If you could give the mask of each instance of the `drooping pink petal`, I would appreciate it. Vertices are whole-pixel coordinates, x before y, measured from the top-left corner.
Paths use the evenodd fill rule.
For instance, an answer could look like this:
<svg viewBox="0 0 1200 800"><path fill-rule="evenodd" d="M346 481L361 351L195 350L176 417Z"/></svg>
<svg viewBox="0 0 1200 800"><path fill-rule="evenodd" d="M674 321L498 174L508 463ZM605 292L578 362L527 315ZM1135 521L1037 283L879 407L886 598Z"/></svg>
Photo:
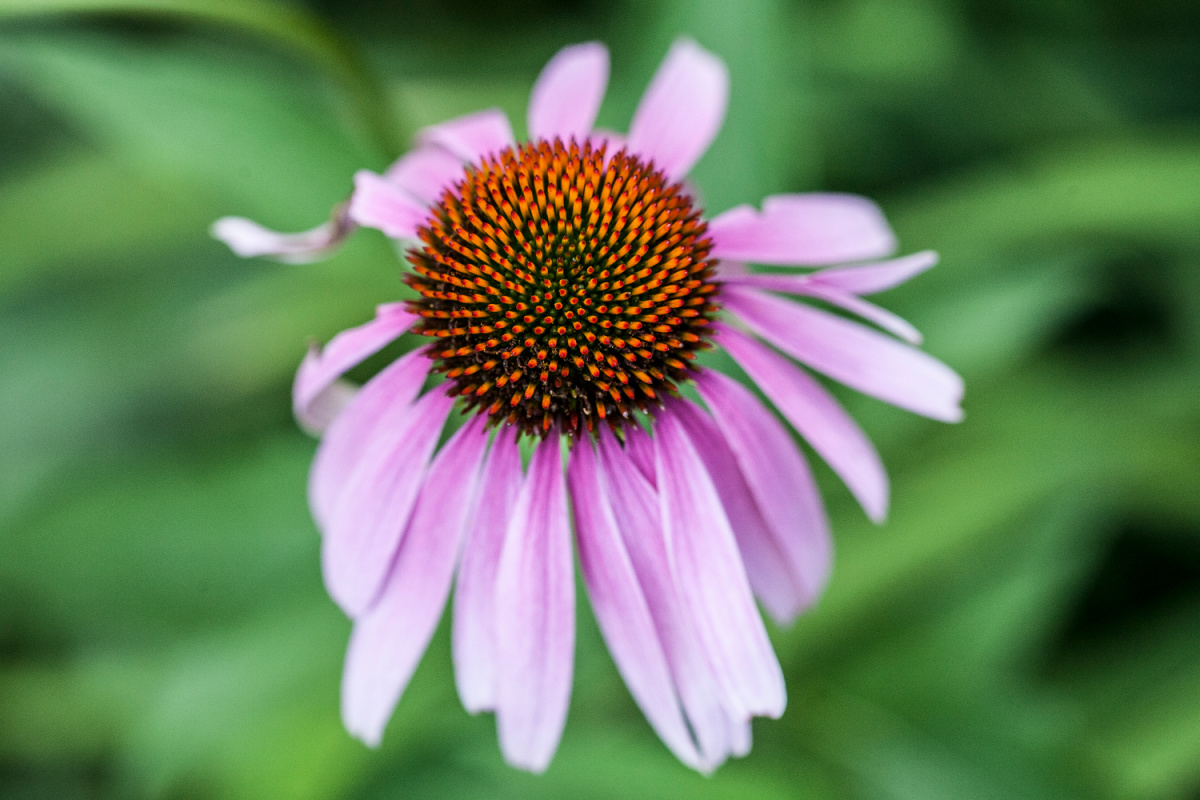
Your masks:
<svg viewBox="0 0 1200 800"><path fill-rule="evenodd" d="M827 583L832 561L832 547L827 516L809 467L784 426L739 382L717 371L706 370L697 379L697 388L711 411L721 433L733 452L750 491L770 530L782 567L788 574L793 592L790 603L770 610L783 623L817 599Z"/></svg>
<svg viewBox="0 0 1200 800"><path fill-rule="evenodd" d="M719 279L724 283L739 287L778 291L816 298L854 314L913 344L920 344L922 340L920 332L904 319L847 291L819 280L820 272L801 275L786 275L738 273L727 274L723 271ZM720 262L723 264L737 262Z"/></svg>
<svg viewBox="0 0 1200 800"><path fill-rule="evenodd" d="M355 174L355 189L350 201L349 217L361 226L378 229L391 238L412 238L416 236L417 228L424 223L428 215L427 209L416 199L385 178L366 170L361 170Z"/></svg>
<svg viewBox="0 0 1200 800"><path fill-rule="evenodd" d="M342 685L342 714L346 729L372 747L380 743L386 725L435 630L450 590L459 543L473 508L477 473L488 439L479 416L459 429L437 456L421 488L420 496L378 603L355 624L347 652Z"/></svg>
<svg viewBox="0 0 1200 800"><path fill-rule="evenodd" d="M626 433L626 451L634 464L653 487L656 479L655 468L654 446L649 434L639 426L630 426Z"/></svg>
<svg viewBox="0 0 1200 800"><path fill-rule="evenodd" d="M321 432L333 418L326 413L329 390L345 392L334 382L345 372L407 331L417 318L405 310L403 303L378 305L375 318L368 323L343 331L335 336L322 348L311 347L299 368L293 386L293 410L298 421L310 432Z"/></svg>
<svg viewBox="0 0 1200 800"><path fill-rule="evenodd" d="M813 279L825 285L858 295L869 295L893 288L906 282L936 265L939 257L935 251L923 251L914 254L879 263L829 268L812 274Z"/></svg>
<svg viewBox="0 0 1200 800"><path fill-rule="evenodd" d="M368 382L330 425L317 450L310 473L309 498L314 517L323 533L327 531L332 513L362 455L375 440L378 427L394 418L403 418L428 376L430 362L423 350L414 350L395 361Z"/></svg>
<svg viewBox="0 0 1200 800"><path fill-rule="evenodd" d="M780 716L787 702L782 673L756 608L730 525L712 480L680 421L667 409L656 417L655 443L657 484L669 562L686 606L696 615L700 637L717 681L729 695L735 705L730 709L737 718L752 715Z"/></svg>
<svg viewBox="0 0 1200 800"><path fill-rule="evenodd" d="M612 501L601 481L591 443L581 440L573 450L568 476L576 527L580 562L594 612L611 654L633 697L661 739L684 764L699 770L702 762L690 735L679 703L669 665L650 610L623 542L611 505Z"/></svg>
<svg viewBox="0 0 1200 800"><path fill-rule="evenodd" d="M881 292L902 284L933 267L938 262L938 255L931 250L880 262L823 269L806 273L749 273L741 262L721 262L719 266L721 282L786 293L806 294L814 284L858 295L867 295Z"/></svg>
<svg viewBox="0 0 1200 800"><path fill-rule="evenodd" d="M466 163L477 163L485 156L494 154L515 143L510 123L504 112L498 109L488 109L424 128L417 135L417 142L422 145L434 145L444 148Z"/></svg>
<svg viewBox="0 0 1200 800"><path fill-rule="evenodd" d="M405 529L429 460L454 400L436 390L425 395L411 406L394 404L379 416L371 431L372 441L361 453L349 472L335 477L343 483L325 523L322 544L322 570L328 592L348 616L356 619L370 608L378 594Z"/></svg>
<svg viewBox="0 0 1200 800"><path fill-rule="evenodd" d="M809 288L799 294L816 298L854 314L865 320L914 345L921 344L923 337L917 329L901 317L879 306L864 300L853 294L815 281Z"/></svg>
<svg viewBox="0 0 1200 800"><path fill-rule="evenodd" d="M497 573L506 531L523 478L521 457L514 436L501 434L496 437L480 477L479 500L476 511L470 523L456 582L453 616L452 641L456 683L461 701L470 713L495 709L495 669L497 653L495 607Z"/></svg>
<svg viewBox="0 0 1200 800"><path fill-rule="evenodd" d="M353 231L355 227L346 214L346 206L340 205L335 208L330 220L310 230L296 233L282 233L271 230L247 218L230 216L218 219L210 228L210 235L227 245L235 254L244 258L269 256L286 263L302 264L319 261L332 255Z"/></svg>
<svg viewBox="0 0 1200 800"><path fill-rule="evenodd" d="M761 512L736 456L713 420L690 402L684 401L672 404L672 411L684 426L715 486L735 537L752 590L776 619L787 621L809 597L803 585L793 573L789 559ZM785 502L791 502L791 498L780 498Z"/></svg>
<svg viewBox="0 0 1200 800"><path fill-rule="evenodd" d="M440 199L442 192L464 177L464 164L457 156L439 147L421 147L408 152L392 164L385 173L385 178L428 206Z"/></svg>
<svg viewBox="0 0 1200 800"><path fill-rule="evenodd" d="M739 206L718 215L709 222L709 234L714 242L712 258L776 265L824 265L886 256L896 248L895 238L878 206L866 198L846 194L812 193L777 195L765 198L761 212L748 205Z"/></svg>
<svg viewBox="0 0 1200 800"><path fill-rule="evenodd" d="M599 443L599 472L619 531L645 597L671 670L678 694L701 754L700 771L712 770L730 757L736 732L733 728L744 721L743 717L734 718L729 711L730 702L714 678L713 670L702 645L695 615L682 596L671 571L657 493L610 432L602 430Z"/></svg>
<svg viewBox="0 0 1200 800"><path fill-rule="evenodd" d="M750 329L796 359L857 390L918 414L949 422L959 421L962 417L960 403L963 393L963 380L946 365L921 351L900 343L858 324L821 310L749 289L728 286L723 294L724 306L739 317Z"/></svg>
<svg viewBox="0 0 1200 800"><path fill-rule="evenodd" d="M572 137L581 144L590 132L604 97L609 75L609 55L606 46L598 42L589 42L562 48L544 67L533 88L528 108L528 127L530 138L552 140L557 136L567 143Z"/></svg>
<svg viewBox="0 0 1200 800"><path fill-rule="evenodd" d="M818 382L796 366L747 335L722 324L719 329L719 344L726 349L777 408L843 480L872 520L880 523L886 515L888 503L888 480L877 452L868 438L837 402Z"/></svg>
<svg viewBox="0 0 1200 800"><path fill-rule="evenodd" d="M628 137L630 152L651 161L674 181L683 178L709 147L723 123L728 102L729 74L723 61L691 40L681 39L675 42L649 84L632 119Z"/></svg>
<svg viewBox="0 0 1200 800"><path fill-rule="evenodd" d="M501 750L509 764L536 773L544 771L556 750L566 719L571 689L575 631L575 595L566 490L557 437L551 436L539 445L532 458L529 473L517 499L507 528L498 571L495 610L497 623L496 712Z"/></svg>

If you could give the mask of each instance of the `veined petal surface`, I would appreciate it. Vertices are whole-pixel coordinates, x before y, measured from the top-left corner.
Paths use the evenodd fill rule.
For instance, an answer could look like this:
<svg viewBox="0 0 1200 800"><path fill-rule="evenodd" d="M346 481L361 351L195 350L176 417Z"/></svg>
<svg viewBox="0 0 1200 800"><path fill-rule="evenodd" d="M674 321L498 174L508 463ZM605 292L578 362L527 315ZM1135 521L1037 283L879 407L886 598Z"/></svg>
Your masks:
<svg viewBox="0 0 1200 800"><path fill-rule="evenodd" d="M729 75L725 63L690 39L682 39L675 42L649 84L633 117L628 136L630 152L651 161L673 180L682 179L708 148L723 124L728 103Z"/></svg>
<svg viewBox="0 0 1200 800"><path fill-rule="evenodd" d="M609 76L609 56L607 47L598 41L563 47L544 67L533 88L528 108L528 126L530 138L551 140L557 136L566 142L573 138L581 144L590 133L605 94Z"/></svg>
<svg viewBox="0 0 1200 800"><path fill-rule="evenodd" d="M523 479L521 456L514 437L501 432L496 437L481 473L478 504L469 525L462 560L458 570L453 610L452 643L456 684L462 704L471 713L495 709L497 644L495 607L497 573L506 532Z"/></svg>
<svg viewBox="0 0 1200 800"><path fill-rule="evenodd" d="M782 714L786 700L782 673L754 602L733 534L713 482L680 421L666 408L656 419L655 444L657 484L669 561L683 600L697 620L700 636L717 680L736 705L731 710L737 716L764 715L776 717Z"/></svg>
<svg viewBox="0 0 1200 800"><path fill-rule="evenodd" d="M746 288L728 287L723 296L726 308L738 316L751 330L794 358L854 389L910 411L947 422L956 422L962 418L960 403L963 393L963 381L949 367L925 353L860 325L824 311Z"/></svg>
<svg viewBox="0 0 1200 800"><path fill-rule="evenodd" d="M576 526L580 562L592 607L611 654L633 697L659 736L683 763L699 770L702 765L682 712L666 655L647 602L622 539L612 507L612 498L601 478L592 444L585 441L577 444L573 451L568 475Z"/></svg>
<svg viewBox="0 0 1200 800"><path fill-rule="evenodd" d="M533 456L528 476L518 495L506 534L497 576L496 607L497 632L496 713L501 748L508 763L536 774L545 770L557 748L566 720L572 681L575 634L575 596L566 486L561 462L558 437L553 436L540 443Z"/></svg>
<svg viewBox="0 0 1200 800"><path fill-rule="evenodd" d="M738 206L716 216L709 222L709 233L714 243L712 254L714 258L773 265L824 265L886 256L896 248L895 237L878 206L868 199L853 195L828 193L774 195L765 199L761 212L748 205Z"/></svg>
<svg viewBox="0 0 1200 800"><path fill-rule="evenodd" d="M843 480L872 520L880 523L886 516L889 490L887 476L873 444L833 397L814 379L797 366L747 335L727 326L721 326L718 340L789 422Z"/></svg>
<svg viewBox="0 0 1200 800"><path fill-rule="evenodd" d="M356 621L346 656L342 688L342 713L346 729L369 745L379 745L385 727L436 628L450 590L455 563L462 535L473 509L476 479L488 439L481 420L473 420L462 427L438 454L422 486L420 496L380 599L368 613Z"/></svg>

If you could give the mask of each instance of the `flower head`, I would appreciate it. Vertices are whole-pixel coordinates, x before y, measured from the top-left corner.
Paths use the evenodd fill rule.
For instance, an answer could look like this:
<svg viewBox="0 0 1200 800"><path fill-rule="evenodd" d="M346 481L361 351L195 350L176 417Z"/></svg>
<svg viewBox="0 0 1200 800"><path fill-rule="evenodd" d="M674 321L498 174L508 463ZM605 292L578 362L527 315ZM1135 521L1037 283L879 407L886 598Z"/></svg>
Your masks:
<svg viewBox="0 0 1200 800"><path fill-rule="evenodd" d="M597 43L565 47L544 69L530 97L528 141L516 142L504 114L490 110L432 127L383 175L360 171L353 195L329 224L304 234L277 235L245 220L223 219L213 230L238 252L301 260L330 253L355 226L374 227L409 244L411 301L381 305L374 320L340 334L305 358L295 379L294 406L301 425L323 436L310 474L309 503L323 536L322 567L330 594L354 622L342 683L346 728L369 744L377 744L454 588L453 643L457 687L468 711L495 711L502 750L512 765L540 772L553 756L566 720L574 662L574 548L600 629L636 702L666 745L685 763L704 772L750 749L750 717L781 715L786 701L782 675L754 601L785 622L816 601L827 582L831 558L828 520L808 466L786 425L741 382L695 363L697 352L716 345L728 351L782 416L842 478L873 520L882 521L888 504L888 481L873 445L831 395L796 362L889 403L939 420L958 421L963 383L949 368L911 346L921 340L910 324L861 298L908 280L936 263L933 254L799 272L754 273L745 264L817 267L882 258L895 250L894 238L877 206L862 198L831 194L780 195L707 218L681 180L717 134L725 112L729 78L721 61L688 40L675 43L635 112L627 137L591 129L608 81L608 51ZM357 389L340 379L346 370L410 330L430 338ZM847 318L779 295L815 298L892 333L896 339ZM440 449L437 443L456 408L466 418ZM524 436L534 448L526 469L517 441ZM693 385L704 406L681 397L684 384ZM442 383L422 391L431 373Z"/></svg>

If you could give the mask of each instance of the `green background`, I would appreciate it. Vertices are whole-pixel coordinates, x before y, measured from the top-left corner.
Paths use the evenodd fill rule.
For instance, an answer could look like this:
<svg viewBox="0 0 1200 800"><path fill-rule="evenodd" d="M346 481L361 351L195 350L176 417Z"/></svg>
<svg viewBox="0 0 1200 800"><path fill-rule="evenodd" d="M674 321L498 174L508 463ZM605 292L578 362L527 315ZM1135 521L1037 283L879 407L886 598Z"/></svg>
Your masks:
<svg viewBox="0 0 1200 800"><path fill-rule="evenodd" d="M283 4L261 0L0 0L0 798L65 798L764 798L928 800L1200 798L1200 4L1183 0L747 0L735 2L480 0ZM676 764L633 706L582 603L574 696L563 744L547 774L534 778L503 766L490 716L468 717L455 697L443 624L376 752L345 735L337 713L340 662L350 626L324 593L303 487L314 445L290 420L289 381L306 345L367 318L375 304L400 297L399 262L381 234L363 231L332 261L300 267L239 260L205 234L213 218L238 213L288 231L315 226L348 191L354 169L385 167L421 125L494 104L507 109L521 133L528 90L543 62L563 44L598 37L612 46L614 79L599 123L623 130L642 89L673 37L688 33L728 61L734 83L728 122L694 175L711 213L773 192L825 189L866 193L881 202L907 250L939 249L939 268L880 299L926 332L928 349L966 377L966 422L947 427L839 390L879 447L895 483L889 523L872 527L824 466L817 467L834 522L837 562L828 595L792 627L770 629L787 676L790 705L781 721L757 720L753 753L704 779ZM353 374L364 379L385 362L377 357Z"/></svg>

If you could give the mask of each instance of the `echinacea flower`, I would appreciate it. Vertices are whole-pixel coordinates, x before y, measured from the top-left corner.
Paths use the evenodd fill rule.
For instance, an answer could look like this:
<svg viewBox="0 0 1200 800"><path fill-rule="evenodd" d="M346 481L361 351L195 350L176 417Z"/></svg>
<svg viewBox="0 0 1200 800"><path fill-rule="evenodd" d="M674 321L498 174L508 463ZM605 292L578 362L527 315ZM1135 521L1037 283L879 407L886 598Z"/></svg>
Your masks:
<svg viewBox="0 0 1200 800"><path fill-rule="evenodd" d="M238 252L300 260L329 253L356 224L409 243L411 300L380 306L374 320L342 333L303 360L294 387L295 414L306 428L323 433L310 475L309 500L323 539L322 570L330 594L354 622L342 683L342 712L349 732L376 745L435 628L454 583L452 643L458 693L468 712L495 711L502 751L510 764L537 772L548 766L563 732L572 684L575 613L573 542L596 618L619 671L654 730L683 763L704 772L750 749L750 718L783 714L784 680L754 599L783 623L817 600L829 578L831 547L826 514L805 458L781 420L745 384L696 363L697 352L717 344L729 353L777 410L845 482L873 521L884 519L889 485L875 448L856 424L803 365L876 398L937 420L957 421L963 386L957 374L916 348L920 334L899 318L861 298L901 283L935 264L931 253L846 266L889 256L896 242L879 209L867 199L837 194L784 194L706 218L682 180L715 137L725 113L729 81L724 63L689 40L674 44L644 95L626 136L592 130L608 78L608 50L594 43L565 48L550 61L534 85L528 113L529 140L517 143L503 112L485 111L422 130L415 147L382 175L359 172L352 197L324 227L301 235L278 235L244 220L222 220L214 231ZM407 331L430 337L355 391L340 375ZM844 316L782 296L816 299L896 335L896 339ZM754 274L747 263L824 269ZM438 447L456 409L467 419ZM703 406L680 395L684 385L694 386ZM533 450L526 469L519 445Z"/></svg>

